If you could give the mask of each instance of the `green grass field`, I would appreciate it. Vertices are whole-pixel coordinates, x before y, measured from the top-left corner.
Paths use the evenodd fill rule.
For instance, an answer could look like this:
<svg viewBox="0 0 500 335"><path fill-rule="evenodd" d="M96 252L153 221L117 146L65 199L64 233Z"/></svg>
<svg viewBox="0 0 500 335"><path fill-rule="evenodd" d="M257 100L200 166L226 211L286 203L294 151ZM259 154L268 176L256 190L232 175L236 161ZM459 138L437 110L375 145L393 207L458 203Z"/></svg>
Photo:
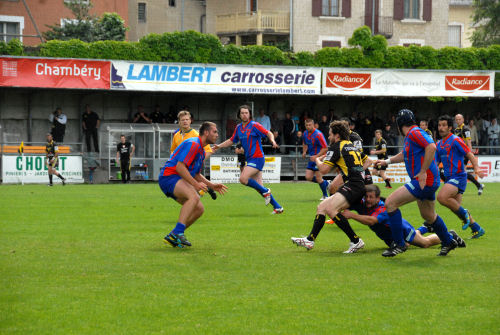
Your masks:
<svg viewBox="0 0 500 335"><path fill-rule="evenodd" d="M186 233L194 247L177 250L162 243L162 237L174 227L180 207L173 200L165 198L156 184L39 186L0 186L0 334L278 334L500 334L500 277L499 210L500 184L487 184L483 197L478 197L472 185L464 196L464 205L487 231L479 240L468 241L467 248L452 251L448 257L436 257L440 248L422 249L411 247L405 254L389 259L381 257L385 245L366 227L354 222L353 227L366 243L366 248L357 254L343 255L349 241L338 228L326 225L311 252L291 244L290 237L307 235L310 230L320 195L318 186L307 183L271 185L273 193L285 208L284 215L270 215L271 209L256 192L239 185L230 185L229 193L215 201L204 196L206 212ZM458 219L448 210L438 206L438 211L449 226L467 238L470 232L462 233ZM403 207L403 216L417 227L422 222L414 204Z"/></svg>

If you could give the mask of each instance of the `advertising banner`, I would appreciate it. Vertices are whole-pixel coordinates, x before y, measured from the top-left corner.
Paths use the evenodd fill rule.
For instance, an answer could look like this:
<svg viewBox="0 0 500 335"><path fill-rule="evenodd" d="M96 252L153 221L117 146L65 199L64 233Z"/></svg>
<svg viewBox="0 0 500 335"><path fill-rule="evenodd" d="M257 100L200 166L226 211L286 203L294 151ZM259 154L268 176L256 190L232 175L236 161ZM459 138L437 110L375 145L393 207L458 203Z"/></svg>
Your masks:
<svg viewBox="0 0 500 335"><path fill-rule="evenodd" d="M398 96L421 97L435 96L450 97L494 97L494 72L480 72L476 73L427 71L415 71L400 69L378 69L362 70L325 68L323 72L322 82L323 86L323 94L328 95L386 96Z"/></svg>
<svg viewBox="0 0 500 335"><path fill-rule="evenodd" d="M500 156L478 156L478 162L480 167L483 171L485 173L485 177L481 179L477 178L479 182L500 182ZM399 163L397 164L392 164L387 168L386 173L387 177L391 178L391 182L400 183L405 183L410 181L404 163ZM374 183L383 183L383 180L380 178L372 175ZM471 164L469 163L466 169L470 172L473 172ZM369 157L373 160L376 160L376 157L372 156L374 157Z"/></svg>
<svg viewBox="0 0 500 335"><path fill-rule="evenodd" d="M157 63L131 62L124 61L112 61L111 85L112 89L179 92L198 92L248 94L280 94L317 95L321 94L321 68L304 68L280 66L281 67L259 66L228 65Z"/></svg>
<svg viewBox="0 0 500 335"><path fill-rule="evenodd" d="M239 183L240 170L237 164L238 163L237 156L212 156L210 159L210 179L212 182L223 183ZM265 164L262 171L263 183L280 183L281 161L281 157L265 157Z"/></svg>
<svg viewBox="0 0 500 335"><path fill-rule="evenodd" d="M31 58L18 58L0 57L0 86L21 87L58 88L85 89L110 89L110 61L94 61L74 59Z"/></svg>
<svg viewBox="0 0 500 335"><path fill-rule="evenodd" d="M23 156L19 155L2 155L2 179L3 183L48 183L48 171L45 163L46 159L44 155L27 155ZM83 183L82 158L81 156L59 156L59 165L57 169L67 180L67 183ZM58 177L53 178L54 183L60 183L61 181Z"/></svg>

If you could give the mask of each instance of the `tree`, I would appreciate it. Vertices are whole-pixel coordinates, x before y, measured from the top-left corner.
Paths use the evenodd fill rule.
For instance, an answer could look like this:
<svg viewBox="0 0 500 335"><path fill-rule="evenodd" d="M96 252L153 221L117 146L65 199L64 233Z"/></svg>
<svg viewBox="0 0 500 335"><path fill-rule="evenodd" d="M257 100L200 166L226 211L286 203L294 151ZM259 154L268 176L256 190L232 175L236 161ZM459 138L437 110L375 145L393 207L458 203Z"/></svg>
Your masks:
<svg viewBox="0 0 500 335"><path fill-rule="evenodd" d="M474 0L473 6L474 12L472 17L474 26L477 26L471 37L471 41L474 47L484 47L495 44L500 44L500 2L497 0Z"/></svg>
<svg viewBox="0 0 500 335"><path fill-rule="evenodd" d="M124 25L124 21L117 13L106 13L100 18L90 13L92 6L91 2L86 3L82 1L74 1L66 2L65 0L64 5L71 10L75 18L66 18L63 25L47 26L51 29L43 33L45 40L66 40L77 39L86 42L91 42L103 40L114 40L123 41L125 38L125 33L127 29Z"/></svg>

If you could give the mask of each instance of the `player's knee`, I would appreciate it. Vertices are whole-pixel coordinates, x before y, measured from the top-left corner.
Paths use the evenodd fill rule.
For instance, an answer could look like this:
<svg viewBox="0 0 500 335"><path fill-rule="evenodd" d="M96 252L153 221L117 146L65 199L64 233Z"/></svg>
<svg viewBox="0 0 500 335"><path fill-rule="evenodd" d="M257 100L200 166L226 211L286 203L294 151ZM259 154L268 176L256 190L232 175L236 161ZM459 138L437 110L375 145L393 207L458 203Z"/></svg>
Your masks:
<svg viewBox="0 0 500 335"><path fill-rule="evenodd" d="M198 211L199 215L202 215L203 214L205 209L203 204L200 200L197 205L196 210Z"/></svg>
<svg viewBox="0 0 500 335"><path fill-rule="evenodd" d="M248 178L244 176L241 176L240 174L239 182L244 185L247 185L248 183Z"/></svg>
<svg viewBox="0 0 500 335"><path fill-rule="evenodd" d="M442 205L446 205L448 201L448 197L442 193L439 193L437 197L438 202Z"/></svg>

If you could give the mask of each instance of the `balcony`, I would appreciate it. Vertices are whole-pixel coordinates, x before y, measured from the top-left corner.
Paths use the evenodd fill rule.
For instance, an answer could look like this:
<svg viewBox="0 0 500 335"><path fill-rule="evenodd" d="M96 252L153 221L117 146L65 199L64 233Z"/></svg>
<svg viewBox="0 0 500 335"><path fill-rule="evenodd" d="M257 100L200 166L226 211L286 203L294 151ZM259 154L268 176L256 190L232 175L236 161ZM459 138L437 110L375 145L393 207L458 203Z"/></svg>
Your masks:
<svg viewBox="0 0 500 335"><path fill-rule="evenodd" d="M373 33L376 34L382 35L388 39L390 39L393 35L393 17L391 16L375 16L375 28ZM367 25L371 30L372 26L372 16L364 16L364 21L366 26Z"/></svg>
<svg viewBox="0 0 500 335"><path fill-rule="evenodd" d="M473 2L473 0L450 0L450 6L472 6Z"/></svg>
<svg viewBox="0 0 500 335"><path fill-rule="evenodd" d="M290 33L289 12L283 12L256 11L258 12L246 13L241 13L221 15L217 15L216 20L216 31L217 35L222 36L241 34L265 34L286 35Z"/></svg>

